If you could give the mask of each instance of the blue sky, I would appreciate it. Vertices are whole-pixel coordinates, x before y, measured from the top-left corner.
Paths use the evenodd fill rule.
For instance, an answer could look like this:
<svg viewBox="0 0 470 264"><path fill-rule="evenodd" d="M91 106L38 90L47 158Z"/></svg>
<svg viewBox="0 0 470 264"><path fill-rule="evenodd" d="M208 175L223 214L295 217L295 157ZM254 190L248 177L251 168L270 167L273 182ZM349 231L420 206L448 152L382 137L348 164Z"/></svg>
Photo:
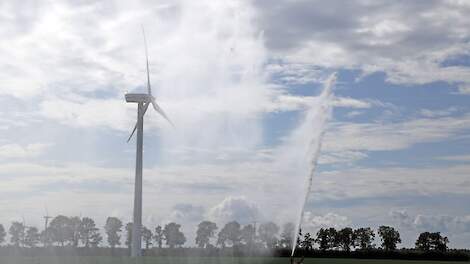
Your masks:
<svg viewBox="0 0 470 264"><path fill-rule="evenodd" d="M467 15L470 7L466 1L357 1L279 1L275 3L263 1L140 1L133 3L105 1L99 3L43 2L25 7L13 1L1 2L0 33L4 41L0 46L0 127L0 174L2 187L0 223L5 225L24 216L31 225L41 226L45 206L53 214L93 216L100 226L110 214L129 222L132 212L134 144L125 142L135 121L135 106L124 103L125 92L142 90L145 84L145 60L140 25L144 25L148 36L152 84L158 101L176 125L175 130L151 110L145 120L144 223L150 227L172 221L181 222L190 242L196 223L208 218L222 225L232 218L244 223L272 219L279 223L295 219L306 175L305 148L321 128L321 114L310 120L307 114L325 103L318 98L331 74L336 73L333 96L327 103L334 108L327 125L322 149L302 225L312 231L324 226L364 226L393 225L402 232L403 246L411 246L420 231L440 231L449 237L452 247L470 247L470 180L470 68L470 20Z"/></svg>

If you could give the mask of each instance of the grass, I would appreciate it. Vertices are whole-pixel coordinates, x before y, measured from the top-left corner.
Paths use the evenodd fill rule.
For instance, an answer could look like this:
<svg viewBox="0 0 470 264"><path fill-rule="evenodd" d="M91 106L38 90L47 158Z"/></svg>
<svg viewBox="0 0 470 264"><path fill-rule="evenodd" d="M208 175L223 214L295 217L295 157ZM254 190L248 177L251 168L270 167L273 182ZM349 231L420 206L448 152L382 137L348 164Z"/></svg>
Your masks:
<svg viewBox="0 0 470 264"><path fill-rule="evenodd" d="M223 257L219 258L213 257L144 257L141 263L144 264L226 264L290 264L289 258L259 257L246 257L242 258L232 257ZM136 260L126 257L0 257L0 264L134 264ZM421 261L399 260L372 260L356 259L306 258L303 264L390 264L423 264L427 263L438 264L454 264L463 262L435 261Z"/></svg>

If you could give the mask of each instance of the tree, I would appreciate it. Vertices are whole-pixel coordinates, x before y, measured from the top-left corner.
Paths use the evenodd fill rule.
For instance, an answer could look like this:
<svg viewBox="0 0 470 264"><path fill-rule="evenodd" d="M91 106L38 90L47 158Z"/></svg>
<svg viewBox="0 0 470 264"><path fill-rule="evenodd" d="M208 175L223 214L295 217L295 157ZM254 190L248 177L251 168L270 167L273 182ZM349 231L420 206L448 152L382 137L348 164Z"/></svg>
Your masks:
<svg viewBox="0 0 470 264"><path fill-rule="evenodd" d="M313 248L313 247L315 240L313 237L311 237L310 233L306 233L304 236L303 240L300 243L301 248L302 248L307 251L311 251Z"/></svg>
<svg viewBox="0 0 470 264"><path fill-rule="evenodd" d="M25 232L25 228L23 224L19 222L13 221L9 229L10 239L11 243L17 247L18 247L24 243Z"/></svg>
<svg viewBox="0 0 470 264"><path fill-rule="evenodd" d="M440 232L431 233L429 232L425 232L420 234L415 244L416 249L426 251L434 250L439 251L446 251L447 249L447 244L449 241L447 237L442 237L440 233Z"/></svg>
<svg viewBox="0 0 470 264"><path fill-rule="evenodd" d="M247 246L247 247L251 248L255 245L256 239L256 231L254 225L250 224L249 225L245 225L241 230L241 241L243 241Z"/></svg>
<svg viewBox="0 0 470 264"><path fill-rule="evenodd" d="M375 238L375 235L371 228L367 227L368 228L361 228L354 230L354 246L356 247L360 247L360 249L364 250L373 248L374 246L372 243Z"/></svg>
<svg viewBox="0 0 470 264"><path fill-rule="evenodd" d="M401 243L401 240L399 232L392 227L388 226L380 226L378 232L379 236L381 237L381 241L382 241L381 245L384 249L388 251L396 249L397 243Z"/></svg>
<svg viewBox="0 0 470 264"><path fill-rule="evenodd" d="M353 230L349 226L338 231L337 236L338 243L342 250L349 252L352 245L353 246L354 244L355 236Z"/></svg>
<svg viewBox="0 0 470 264"><path fill-rule="evenodd" d="M232 221L228 223L227 223L218 234L218 238L217 243L218 244L225 248L227 242L233 246L237 246L240 244L241 240L241 233L240 224L236 221Z"/></svg>
<svg viewBox="0 0 470 264"><path fill-rule="evenodd" d="M69 222L71 233L70 241L72 246L76 248L78 246L80 239L80 229L82 221L81 221L80 217L75 216L69 218Z"/></svg>
<svg viewBox="0 0 470 264"><path fill-rule="evenodd" d="M92 230L89 237L89 245L94 248L98 247L98 246L102 241L103 239L97 227L96 229Z"/></svg>
<svg viewBox="0 0 470 264"><path fill-rule="evenodd" d="M95 224L94 220L88 217L85 217L81 219L81 220L78 232L79 236L79 238L86 248L90 247L90 242L92 238L93 235L96 240L98 238L96 234L98 234L102 241L102 239L101 234L100 236Z"/></svg>
<svg viewBox="0 0 470 264"><path fill-rule="evenodd" d="M127 246L129 250L131 249L132 239L133 224L132 222L128 222L125 227L126 235L125 245Z"/></svg>
<svg viewBox="0 0 470 264"><path fill-rule="evenodd" d="M319 244L319 248L323 251L331 249L337 247L338 243L337 234L337 232L335 228L330 228L326 229L322 228L317 232L317 238L314 240Z"/></svg>
<svg viewBox="0 0 470 264"><path fill-rule="evenodd" d="M287 248L292 248L293 245L292 244L294 238L295 232L295 226L293 223L289 222L289 223L284 224L283 229L280 236L280 243L282 247Z"/></svg>
<svg viewBox="0 0 470 264"><path fill-rule="evenodd" d="M438 251L445 252L447 249L447 245L449 242L448 238L446 237L442 237L439 231L434 233L431 233L431 245L433 249Z"/></svg>
<svg viewBox="0 0 470 264"><path fill-rule="evenodd" d="M173 222L172 222L164 226L163 234L166 242L166 243L170 248L174 248L174 247L183 245L186 241L186 239L183 233L178 229L182 226Z"/></svg>
<svg viewBox="0 0 470 264"><path fill-rule="evenodd" d="M153 238L158 246L158 248L162 248L162 247L164 236L162 227L159 224L155 229Z"/></svg>
<svg viewBox="0 0 470 264"><path fill-rule="evenodd" d="M24 245L31 247L35 247L40 241L40 235L38 229L35 227L29 227L26 232Z"/></svg>
<svg viewBox="0 0 470 264"><path fill-rule="evenodd" d="M260 225L258 233L261 241L264 242L267 248L275 248L278 242L277 235L279 231L279 226L272 222L268 222Z"/></svg>
<svg viewBox="0 0 470 264"><path fill-rule="evenodd" d="M149 229L144 226L143 225L142 234L142 239L145 245L145 248L148 249L149 249L150 245L152 245L152 235L153 235L150 229Z"/></svg>
<svg viewBox="0 0 470 264"><path fill-rule="evenodd" d="M114 248L118 245L120 245L120 238L121 238L119 234L122 230L122 224L121 220L115 217L108 217L106 221L106 223L104 227L107 238L108 244L112 247L110 248Z"/></svg>
<svg viewBox="0 0 470 264"><path fill-rule="evenodd" d="M215 234L216 229L217 230L217 224L209 221L201 221L203 222L199 223L198 228L196 232L196 236L195 241L197 246L201 248L206 248L211 245L210 244L210 240Z"/></svg>
<svg viewBox="0 0 470 264"><path fill-rule="evenodd" d="M1 223L0 225L0 245L5 242L6 234L4 227Z"/></svg>
<svg viewBox="0 0 470 264"><path fill-rule="evenodd" d="M48 231L50 234L53 242L57 242L58 243L62 246L64 246L67 241L73 241L73 234L74 234L70 224L70 220L67 216L59 215L54 218L53 218L49 226Z"/></svg>

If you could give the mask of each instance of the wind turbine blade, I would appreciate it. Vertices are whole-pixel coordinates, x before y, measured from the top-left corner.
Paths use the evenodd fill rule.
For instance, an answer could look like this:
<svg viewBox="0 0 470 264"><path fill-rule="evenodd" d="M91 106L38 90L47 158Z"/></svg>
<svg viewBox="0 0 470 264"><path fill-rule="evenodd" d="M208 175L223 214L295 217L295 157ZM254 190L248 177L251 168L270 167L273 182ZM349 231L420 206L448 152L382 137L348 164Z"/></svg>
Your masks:
<svg viewBox="0 0 470 264"><path fill-rule="evenodd" d="M174 127L175 127L171 120L168 117L165 113L162 108L159 107L157 103L156 103L154 99L152 99L152 105L155 110L156 111L160 114Z"/></svg>
<svg viewBox="0 0 470 264"><path fill-rule="evenodd" d="M131 134L128 139L127 142L129 142L133 136L137 128L138 124L139 123L136 123ZM146 103L144 106L143 114L144 116L148 108L149 104L150 103Z"/></svg>
<svg viewBox="0 0 470 264"><path fill-rule="evenodd" d="M146 38L145 31L143 25L142 26L142 30L144 41L145 48L146 62L147 78L147 82L148 94L151 95L152 95L151 88L149 73L149 67L148 50Z"/></svg>

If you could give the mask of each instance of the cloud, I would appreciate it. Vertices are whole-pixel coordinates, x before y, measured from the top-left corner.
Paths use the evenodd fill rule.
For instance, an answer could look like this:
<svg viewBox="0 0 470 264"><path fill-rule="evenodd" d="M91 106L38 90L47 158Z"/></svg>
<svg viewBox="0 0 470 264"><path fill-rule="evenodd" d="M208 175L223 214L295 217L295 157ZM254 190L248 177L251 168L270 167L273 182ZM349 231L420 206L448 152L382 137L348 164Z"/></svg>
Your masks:
<svg viewBox="0 0 470 264"><path fill-rule="evenodd" d="M341 151L337 152L328 152L324 153L320 156L319 163L320 164L332 164L347 163L352 164L356 161L367 158L368 156L366 153L358 151Z"/></svg>
<svg viewBox="0 0 470 264"><path fill-rule="evenodd" d="M308 109L311 105L315 103L318 97L312 96L302 96L286 94L281 94L274 97L271 103L266 108L266 112L296 111ZM375 107L382 107L386 105L376 100L364 99L361 100L353 98L347 97L340 97L336 96L331 102L331 105L335 107L341 108L364 109Z"/></svg>
<svg viewBox="0 0 470 264"><path fill-rule="evenodd" d="M408 228L412 228L421 232L425 231L432 232L442 232L447 233L451 235L460 235L463 233L470 233L470 215L459 216L439 215L426 215L418 214L414 217L412 217L404 210L392 210L391 213L392 217L401 225Z"/></svg>
<svg viewBox="0 0 470 264"><path fill-rule="evenodd" d="M336 229L340 229L351 225L351 221L348 217L336 214L331 212L323 215L316 215L312 212L308 211L304 213L304 217L302 225L302 230L315 231L321 228L328 228L332 227Z"/></svg>
<svg viewBox="0 0 470 264"><path fill-rule="evenodd" d="M465 14L470 10L468 6L455 1L399 2L389 3L384 1L374 2L357 0L346 3L342 1L280 1L275 4L258 1L253 2L259 12L258 27L264 29L268 49L285 64L303 65L309 77L313 73L307 69L334 69L340 68L359 69L365 74L380 71L387 73L387 80L394 83L409 84L422 84L441 80L453 83L470 83L470 68L462 66L441 67L441 62L457 54L467 54L470 20ZM317 78L290 75L302 82L306 79ZM285 67L285 71L289 73L289 68Z"/></svg>
<svg viewBox="0 0 470 264"><path fill-rule="evenodd" d="M241 196L242 197L227 197L218 204L213 207L209 210L208 215L209 219L218 223L223 224L234 220L239 222L242 224L246 224L251 223L255 221L260 221L261 217L261 214L256 204L252 202Z"/></svg>
<svg viewBox="0 0 470 264"><path fill-rule="evenodd" d="M189 222L194 223L203 220L205 211L203 207L202 206L198 206L191 204L185 203L181 203L173 206L172 212L170 213L169 218L166 222L175 221L173 222L181 223L181 221L185 222L185 223Z"/></svg>
<svg viewBox="0 0 470 264"><path fill-rule="evenodd" d="M465 114L460 116L428 118L418 118L402 121L404 122L383 123L379 122L375 123L363 123L341 122L331 124L325 137L324 150L328 152L331 151L359 151L363 150L372 151L385 151L405 149L410 147L417 143L432 142L437 142L460 135L470 128L470 114Z"/></svg>
<svg viewBox="0 0 470 264"><path fill-rule="evenodd" d="M459 195L466 195L470 190L470 182L467 177L470 167L466 165L430 167L418 168L400 167L396 166L372 167L357 167L336 169L336 170L323 171L315 176L315 184L312 191L312 199L314 204L327 201L346 201L378 197L385 199L414 195L422 197L429 197L448 194ZM446 178L441 176L446 174Z"/></svg>
<svg viewBox="0 0 470 264"><path fill-rule="evenodd" d="M51 144L39 143L31 143L33 144L28 144L23 146L18 144L11 144L1 145L0 148L0 158L7 159L16 158L14 159L31 158L36 157L42 155L45 151Z"/></svg>
<svg viewBox="0 0 470 264"><path fill-rule="evenodd" d="M111 99L95 99L89 98L77 97L74 99L67 99L55 98L47 99L41 102L39 112L42 117L73 127L84 127L88 128L95 127L105 127L122 131L128 131L131 129L133 120L130 117L131 108L130 105L125 105L123 100Z"/></svg>
<svg viewBox="0 0 470 264"><path fill-rule="evenodd" d="M392 209L389 213L392 218L393 219L398 222L400 226L409 227L411 227L413 223L412 223L413 221L409 215L406 210L398 210Z"/></svg>
<svg viewBox="0 0 470 264"><path fill-rule="evenodd" d="M431 118L436 117L449 116L458 111L459 111L459 108L455 107L450 107L446 109L435 110L427 109L422 109L421 108L420 113L422 116Z"/></svg>

